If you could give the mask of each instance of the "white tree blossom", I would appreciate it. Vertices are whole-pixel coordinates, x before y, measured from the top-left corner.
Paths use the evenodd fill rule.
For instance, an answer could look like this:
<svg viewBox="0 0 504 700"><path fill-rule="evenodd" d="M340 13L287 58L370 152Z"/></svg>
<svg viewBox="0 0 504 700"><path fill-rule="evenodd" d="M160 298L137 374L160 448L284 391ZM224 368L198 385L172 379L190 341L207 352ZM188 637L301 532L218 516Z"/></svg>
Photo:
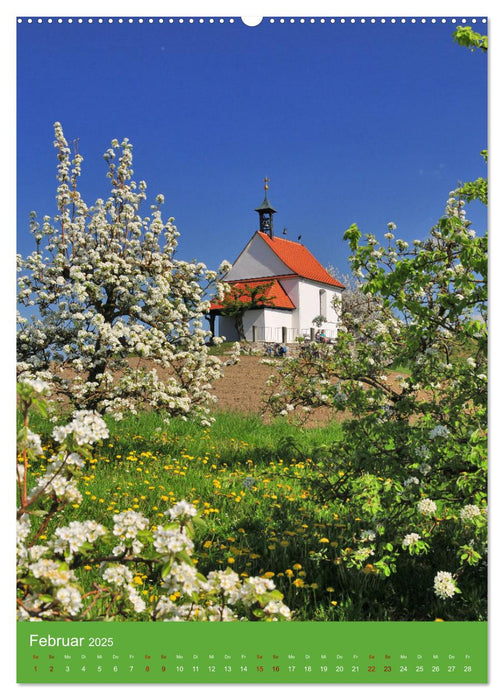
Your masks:
<svg viewBox="0 0 504 700"><path fill-rule="evenodd" d="M73 157L60 124L55 123L55 144L58 155L57 215L53 219L46 215L41 224L32 211L31 229L37 249L24 259L19 255L18 305L34 315L18 318L18 355L20 376L26 376L44 390L49 379L53 394L81 409L110 413L119 418L126 411L133 411L142 406L165 410L168 415L197 416L208 424L212 381L220 375L220 359L208 354L209 332L202 327L211 296L221 296L223 292L218 273L207 269L203 263L179 261L175 256L179 234L171 218L164 222L160 209L164 197L159 196L147 216L140 211L146 197L146 183L132 180L132 146L126 138L121 144L115 140L105 154L111 189L108 199L98 199L92 207L86 204L77 188L83 157L78 154Z"/></svg>

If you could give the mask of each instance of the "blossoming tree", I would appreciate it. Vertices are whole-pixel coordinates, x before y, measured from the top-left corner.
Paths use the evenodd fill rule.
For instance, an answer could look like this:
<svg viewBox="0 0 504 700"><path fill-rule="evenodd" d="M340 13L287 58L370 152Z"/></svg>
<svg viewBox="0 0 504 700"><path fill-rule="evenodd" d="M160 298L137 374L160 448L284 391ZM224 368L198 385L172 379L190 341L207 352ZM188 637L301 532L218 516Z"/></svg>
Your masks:
<svg viewBox="0 0 504 700"><path fill-rule="evenodd" d="M37 310L30 318L20 315L18 338L19 371L21 375L39 376L50 382L54 393L77 408L111 413L117 416L143 405L165 410L168 415L197 415L207 421L210 398L210 384L220 373L219 359L207 354L208 333L202 325L209 306L205 295L212 284L212 297L223 295L218 276L228 268L224 262L219 273L207 269L205 264L178 260L175 256L179 234L172 219L163 220L160 209L164 197L158 196L148 215L141 214L141 206L146 199L146 183L132 180L132 146L126 138L121 144L115 140L105 154L111 188L110 196L88 207L77 190L83 157L77 153L73 158L60 123L55 123L55 141L58 157L57 216L45 216L41 224L31 214L31 229L37 249L24 259L19 257L18 303L20 308Z"/></svg>

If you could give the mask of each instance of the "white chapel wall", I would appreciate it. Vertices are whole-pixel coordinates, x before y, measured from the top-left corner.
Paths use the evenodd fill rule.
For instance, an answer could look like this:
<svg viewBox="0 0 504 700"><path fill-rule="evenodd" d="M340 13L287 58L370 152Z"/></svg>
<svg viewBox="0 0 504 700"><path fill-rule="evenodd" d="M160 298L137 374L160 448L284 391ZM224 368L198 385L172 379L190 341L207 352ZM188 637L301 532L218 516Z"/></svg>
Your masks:
<svg viewBox="0 0 504 700"><path fill-rule="evenodd" d="M272 276L288 274L292 272L278 257L257 233L249 242L246 247L225 277L224 281L229 282L235 280L253 279Z"/></svg>
<svg viewBox="0 0 504 700"><path fill-rule="evenodd" d="M307 332L311 328L316 328L312 320L321 314L325 316L326 322L321 325L326 330L329 337L334 337L337 333L337 327L339 319L333 303L335 295L340 298L342 295L331 286L309 281L304 279L299 281L299 324L301 332ZM323 294L321 298L321 291Z"/></svg>

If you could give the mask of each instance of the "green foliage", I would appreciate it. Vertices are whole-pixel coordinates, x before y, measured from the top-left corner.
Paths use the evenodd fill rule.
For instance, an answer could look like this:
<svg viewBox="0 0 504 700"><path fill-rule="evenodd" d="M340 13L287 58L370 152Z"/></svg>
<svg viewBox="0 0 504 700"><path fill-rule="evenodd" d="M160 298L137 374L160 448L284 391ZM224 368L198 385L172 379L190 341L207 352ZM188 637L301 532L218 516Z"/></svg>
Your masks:
<svg viewBox="0 0 504 700"><path fill-rule="evenodd" d="M395 235L395 224L389 223L383 244L372 234L363 235L354 223L344 235L350 247L353 275L361 282L342 306L342 322L336 342L313 353L287 358L278 369L281 377L268 401L273 412L285 412L286 406L307 410L325 406L342 415L342 440L317 456L320 484L316 497L337 518L346 541L338 560L345 571L356 571L373 578L389 580L399 610L408 602L412 619L439 615L447 619L478 619L485 616L487 543L486 498L487 458L487 235L475 233L464 209L469 201L487 202L487 181L482 177L451 192L444 213L425 239L409 244Z"/></svg>
<svg viewBox="0 0 504 700"><path fill-rule="evenodd" d="M453 34L454 40L461 46L469 48L472 52L479 48L483 52L487 52L488 48L488 40L487 36L481 35L468 26L459 26Z"/></svg>

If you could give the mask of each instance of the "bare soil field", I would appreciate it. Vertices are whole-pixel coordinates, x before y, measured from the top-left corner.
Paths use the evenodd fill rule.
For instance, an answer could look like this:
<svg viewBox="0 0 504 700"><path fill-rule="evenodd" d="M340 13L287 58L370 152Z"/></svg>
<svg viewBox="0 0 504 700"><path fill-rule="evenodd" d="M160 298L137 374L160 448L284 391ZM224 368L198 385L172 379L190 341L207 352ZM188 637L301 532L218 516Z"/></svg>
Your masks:
<svg viewBox="0 0 504 700"><path fill-rule="evenodd" d="M275 368L261 363L261 357L255 356L241 356L238 364L224 367L223 376L214 383L214 393L218 401L217 406L219 410L230 411L260 415L264 421L268 421L271 417L266 408L264 398L269 393L276 390L275 386L269 387L265 384L269 377L275 374ZM323 424L335 419L339 421L351 417L349 412L336 413L327 408L313 409L305 425L312 426ZM400 380L404 375L394 371L388 374L389 385L397 389ZM305 415L296 411L296 415L305 419Z"/></svg>
<svg viewBox="0 0 504 700"><path fill-rule="evenodd" d="M241 356L238 364L223 367L223 376L214 383L214 394L218 401L217 406L218 410L229 411L259 415L267 422L271 417L264 403L264 398L270 391L275 391L275 387L268 387L266 383L269 377L275 374L275 368L261 363L261 356ZM325 407L313 410L306 424L311 425L324 424L336 415Z"/></svg>
<svg viewBox="0 0 504 700"><path fill-rule="evenodd" d="M265 411L262 403L263 393L269 388L265 385L268 379L275 371L273 367L260 363L260 358L253 356L242 356L238 364L224 367L223 376L214 383L214 393L218 401L218 408L222 410L259 414Z"/></svg>

